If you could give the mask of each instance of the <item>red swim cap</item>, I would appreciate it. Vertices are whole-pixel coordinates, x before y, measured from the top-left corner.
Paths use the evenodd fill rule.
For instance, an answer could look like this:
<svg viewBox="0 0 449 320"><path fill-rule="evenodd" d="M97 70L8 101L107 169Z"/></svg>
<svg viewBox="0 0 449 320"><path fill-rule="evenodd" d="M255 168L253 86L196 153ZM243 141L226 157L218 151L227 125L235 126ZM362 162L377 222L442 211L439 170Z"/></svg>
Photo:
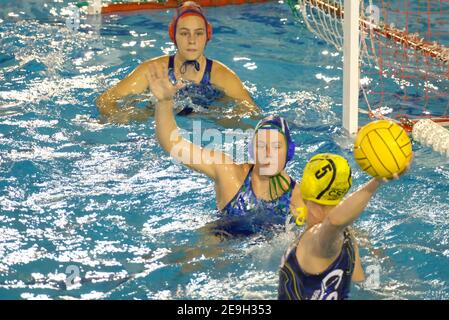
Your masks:
<svg viewBox="0 0 449 320"><path fill-rule="evenodd" d="M195 15L201 17L204 21L206 26L207 40L208 42L212 37L212 25L208 21L204 15L203 11L200 5L199 5L193 1L185 1L181 6L176 9L176 12L171 21L168 28L170 37L172 41L176 44L176 39L175 39L177 23L181 17L191 15Z"/></svg>

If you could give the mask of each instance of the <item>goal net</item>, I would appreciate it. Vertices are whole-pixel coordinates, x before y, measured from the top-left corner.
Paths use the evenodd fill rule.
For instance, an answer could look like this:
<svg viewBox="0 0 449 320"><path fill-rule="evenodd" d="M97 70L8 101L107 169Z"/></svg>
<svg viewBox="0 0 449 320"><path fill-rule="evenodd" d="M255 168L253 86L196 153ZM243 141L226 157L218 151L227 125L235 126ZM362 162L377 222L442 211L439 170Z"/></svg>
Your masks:
<svg viewBox="0 0 449 320"><path fill-rule="evenodd" d="M421 119L430 119L441 125L449 126L449 0L286 0L294 14L310 31L336 49L342 52L349 50L354 43L358 51L356 55L347 55L356 60L358 73L353 75L347 74L343 78L354 78L357 84L349 95L356 97L353 103L348 103L344 98L344 117L351 109L356 107L357 119L351 119L353 129L356 125L359 113L366 113L372 118L390 118L402 124L406 129L411 130L414 124ZM358 15L350 15L355 3L357 5ZM350 18L357 22L348 30ZM358 37L351 40L350 33L355 33ZM355 130L348 129L348 124L343 124L350 132ZM353 70L345 67L343 71ZM344 22L346 15L349 23ZM343 85L348 91L348 84Z"/></svg>

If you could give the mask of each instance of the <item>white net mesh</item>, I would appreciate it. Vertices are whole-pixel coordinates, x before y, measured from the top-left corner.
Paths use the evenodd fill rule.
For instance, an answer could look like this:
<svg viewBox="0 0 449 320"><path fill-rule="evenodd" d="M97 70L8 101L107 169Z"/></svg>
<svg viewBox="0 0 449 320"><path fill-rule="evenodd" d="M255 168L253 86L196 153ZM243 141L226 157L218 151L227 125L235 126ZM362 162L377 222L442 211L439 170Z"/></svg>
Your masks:
<svg viewBox="0 0 449 320"><path fill-rule="evenodd" d="M393 117L397 119L409 118L415 121L424 117L438 118L445 122L449 116L449 51L447 47L449 43L449 2L433 0L410 1L406 0L397 1L389 0L360 0L360 73L362 98L360 104L373 117ZM344 42L343 35L344 1L340 0L288 0L287 2L298 19L305 23L309 30L339 51L343 51Z"/></svg>
<svg viewBox="0 0 449 320"><path fill-rule="evenodd" d="M343 51L344 42L343 23L343 1L317 0L294 0L288 1L297 17L302 18L308 29L320 38L333 46L339 51ZM371 57L368 52L366 39L367 34L362 32L360 42L360 57L363 62L370 64L371 60ZM362 5L361 11L365 10Z"/></svg>

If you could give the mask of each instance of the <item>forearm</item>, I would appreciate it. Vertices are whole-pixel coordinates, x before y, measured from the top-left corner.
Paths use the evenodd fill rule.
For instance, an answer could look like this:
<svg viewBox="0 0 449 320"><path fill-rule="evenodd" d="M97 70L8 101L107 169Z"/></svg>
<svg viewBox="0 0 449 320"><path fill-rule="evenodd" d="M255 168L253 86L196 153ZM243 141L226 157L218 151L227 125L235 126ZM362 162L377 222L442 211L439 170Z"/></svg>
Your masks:
<svg viewBox="0 0 449 320"><path fill-rule="evenodd" d="M372 179L367 183L360 188L341 203L330 212L328 216L329 221L333 226L337 226L343 228L349 225L357 219L363 211L374 194L378 188L381 182L376 179Z"/></svg>
<svg viewBox="0 0 449 320"><path fill-rule="evenodd" d="M151 105L145 108L141 108L133 106L132 102L128 105L123 107L119 107L118 100L104 94L98 98L96 102L98 110L102 116L106 117L108 122L119 123L128 123L131 121L138 121L143 122L147 120L154 115L154 109Z"/></svg>
<svg viewBox="0 0 449 320"><path fill-rule="evenodd" d="M131 121L146 122L150 117L154 116L154 105L150 105L144 108L136 107L131 105L124 108L117 112L118 113L123 113L128 120Z"/></svg>
<svg viewBox="0 0 449 320"><path fill-rule="evenodd" d="M173 145L180 141L182 138L179 133L179 130L176 123L175 117L173 113L173 100L163 100L156 104L155 116L156 136L159 142L162 147L166 152L170 153L173 147Z"/></svg>
<svg viewBox="0 0 449 320"><path fill-rule="evenodd" d="M254 102L251 102L247 100L236 100L236 104L230 113L234 116L249 116L251 117L259 115L261 112L260 108L255 105Z"/></svg>

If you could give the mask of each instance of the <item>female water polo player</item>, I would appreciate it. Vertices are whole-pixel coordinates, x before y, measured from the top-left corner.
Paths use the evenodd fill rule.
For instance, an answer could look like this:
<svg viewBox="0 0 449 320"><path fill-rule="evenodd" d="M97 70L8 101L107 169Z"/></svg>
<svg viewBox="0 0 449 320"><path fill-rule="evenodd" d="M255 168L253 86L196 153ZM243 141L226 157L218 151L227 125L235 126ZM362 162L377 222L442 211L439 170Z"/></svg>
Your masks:
<svg viewBox="0 0 449 320"><path fill-rule="evenodd" d="M173 83L182 80L188 83L175 95L181 99L188 96L194 104L207 108L214 101L227 97L235 100L240 104L235 109L236 113L252 115L258 113L258 109L255 105L251 97L236 74L219 61L207 59L204 54L205 46L212 36L212 27L206 18L200 6L192 1L186 1L178 8L169 26L169 33L171 40L175 43L177 50L176 54L171 56L164 55L144 62L140 65L127 77L101 95L97 100L97 105L101 114L111 121L116 122L127 122L131 120L146 120L153 113L153 109L144 109L133 107L119 108L116 103L126 96L143 93L148 90L152 91L152 83L148 80L149 66L153 65L162 66L167 77ZM187 106L179 113L185 116L193 111L192 106Z"/></svg>
<svg viewBox="0 0 449 320"><path fill-rule="evenodd" d="M351 170L347 161L341 156L330 154L318 154L310 159L305 168L300 186L300 192L305 204L297 218L298 223L306 223L306 229L284 256L279 274L278 298L282 300L296 300L315 299L324 300L348 298L351 281L363 281L364 277L357 244L354 238L350 233L348 227L359 217L379 186L382 180L374 178L344 200L342 200L352 185Z"/></svg>
<svg viewBox="0 0 449 320"><path fill-rule="evenodd" d="M176 90L182 88L182 83L175 86L168 80L161 66L154 65L149 68L153 93L158 100L155 116L157 138L163 149L170 153L174 158L193 170L203 173L215 181L216 201L218 209L223 212L226 218L215 225L214 232L220 233L224 235L247 235L275 225L284 225L286 220L293 208L299 207L301 199L298 186L288 175L285 171L285 164L294 157L295 146L290 134L288 126L285 120L279 117L271 117L261 120L256 128L253 143L253 150L257 150L254 157L255 164L237 164L227 155L219 151L202 148L181 137L173 113L173 102L172 97Z"/></svg>

